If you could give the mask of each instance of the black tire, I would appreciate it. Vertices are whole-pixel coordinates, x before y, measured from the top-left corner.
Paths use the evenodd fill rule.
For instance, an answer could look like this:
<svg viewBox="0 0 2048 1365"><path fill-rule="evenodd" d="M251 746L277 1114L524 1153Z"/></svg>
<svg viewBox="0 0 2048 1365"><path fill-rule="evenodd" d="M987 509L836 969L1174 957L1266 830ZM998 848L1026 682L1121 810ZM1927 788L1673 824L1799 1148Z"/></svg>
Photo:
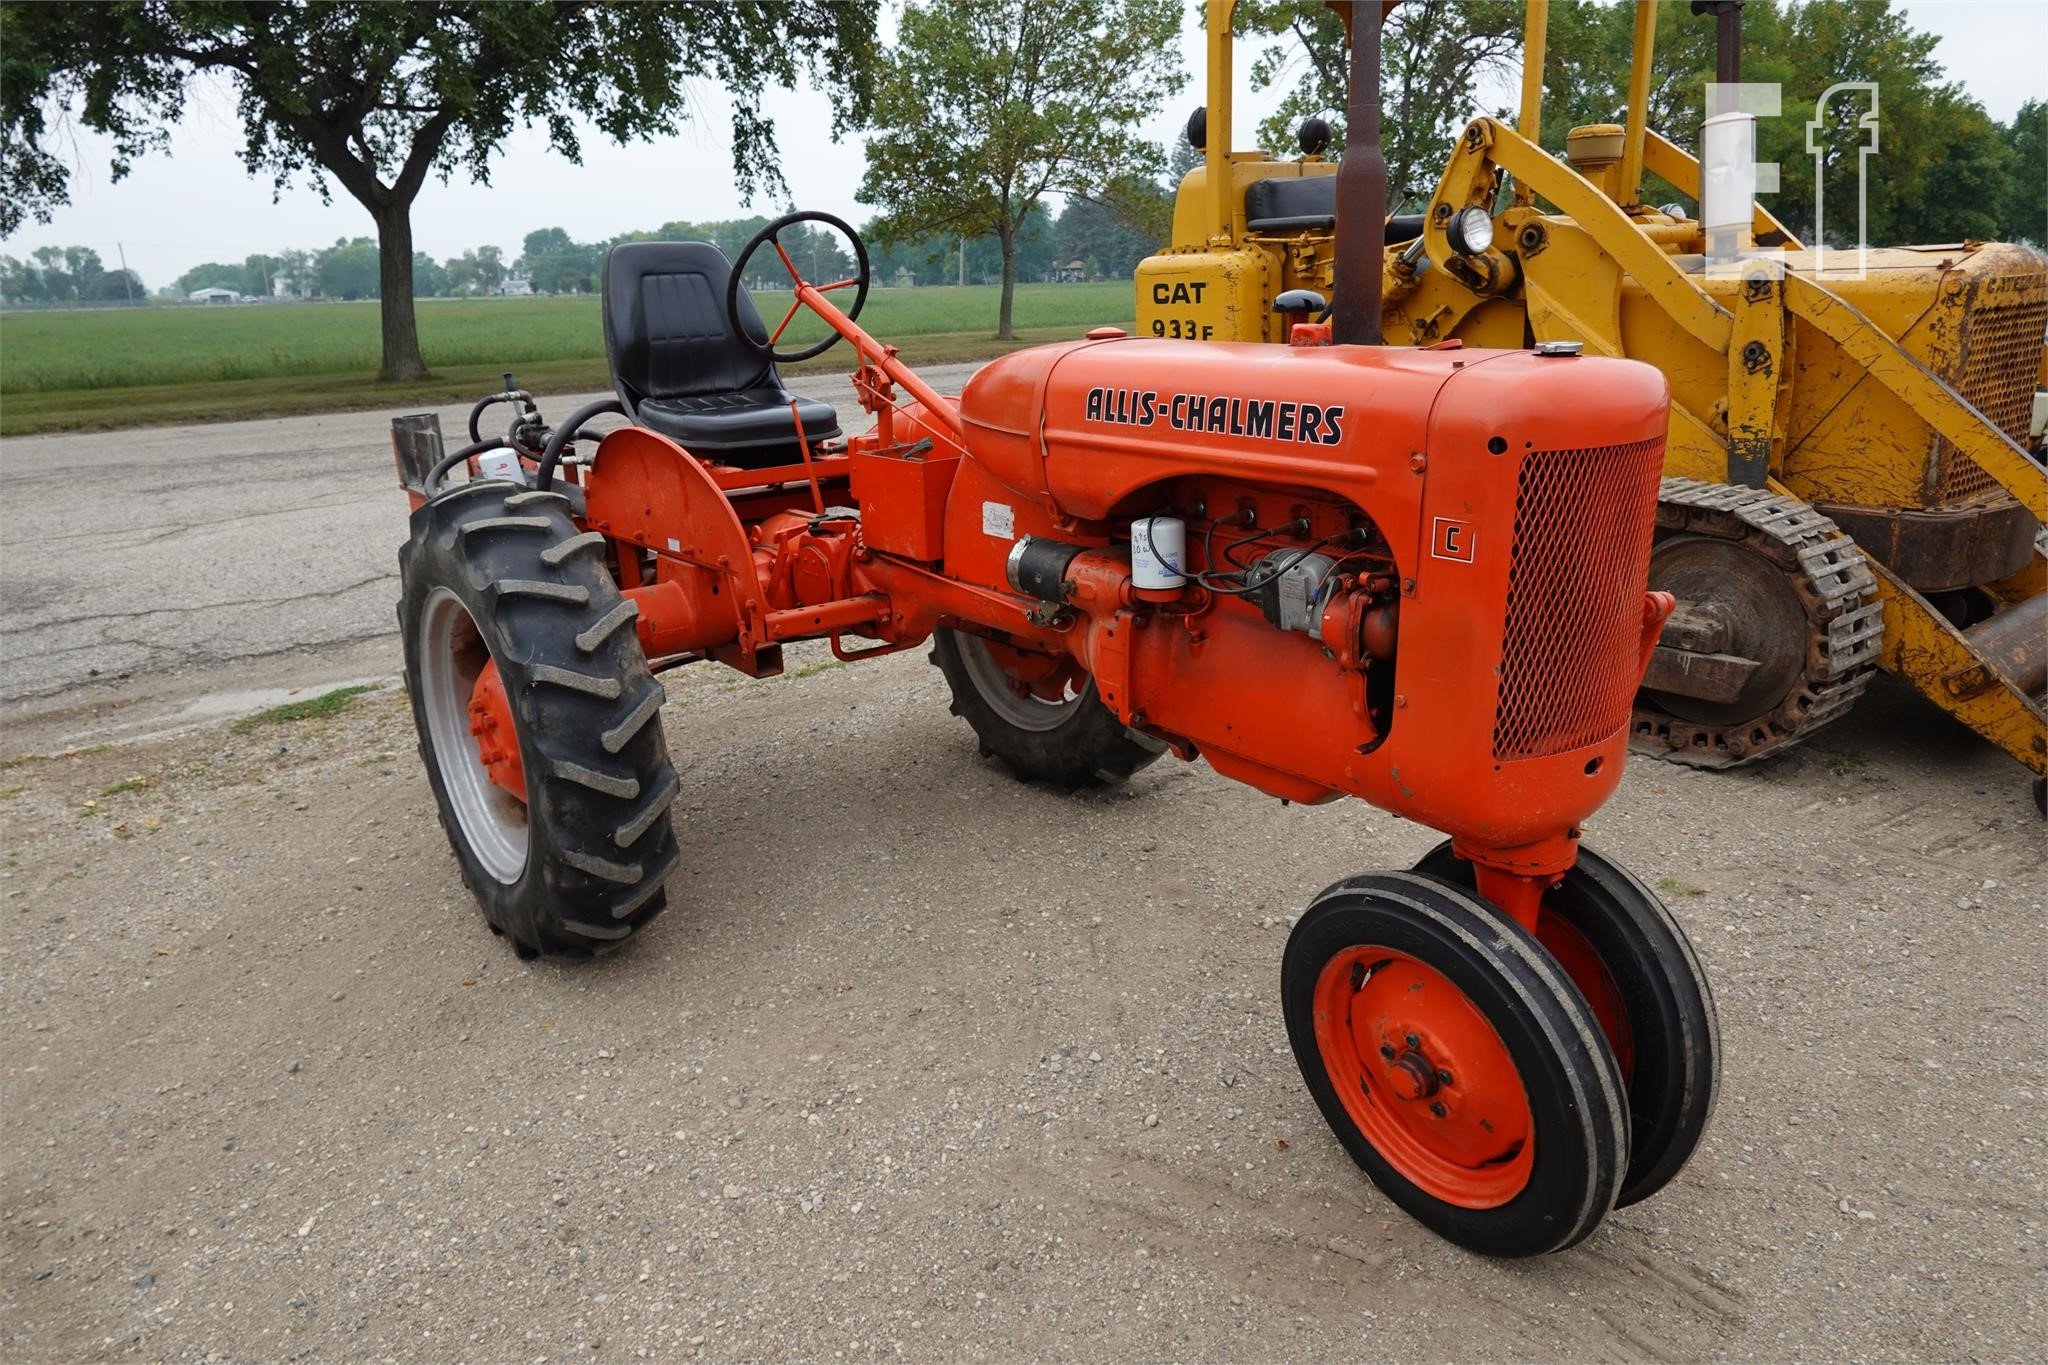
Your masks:
<svg viewBox="0 0 2048 1365"><path fill-rule="evenodd" d="M1059 708L1047 707L1048 723L1042 728L1029 728L1004 717L1005 699L989 695L969 653L982 647L979 638L942 628L934 634L930 660L943 672L952 694L951 713L966 720L978 735L981 755L1001 760L1020 780L1039 781L1069 789L1122 781L1166 752L1163 744L1126 726L1099 698L1093 680Z"/></svg>
<svg viewBox="0 0 2048 1365"><path fill-rule="evenodd" d="M1575 867L1544 897L1542 914L1563 920L1590 946L1621 1004L1627 1039L1609 1038L1610 1045L1631 1055L1624 1075L1631 1120L1631 1153L1617 1207L1638 1203L1666 1186L1690 1160L1705 1131L1716 1103L1720 1063L1718 1019L1710 986L1693 946L1662 900L1637 878L1596 851L1582 846ZM1472 893L1477 883L1471 864L1456 857L1448 839L1419 861L1415 870ZM1547 932L1539 919L1538 939Z"/></svg>
<svg viewBox="0 0 2048 1365"><path fill-rule="evenodd" d="M1405 872L1352 877L1321 892L1294 927L1282 963L1282 1005L1290 1041L1310 1093L1343 1146L1385 1195L1437 1234L1469 1250L1494 1257L1530 1256L1567 1249L1590 1234L1615 1203L1628 1153L1627 1118L1619 1074L1590 1008L1569 979L1530 935L1477 900L1434 879ZM1421 1187L1376 1148L1339 1097L1317 1036L1315 995L1325 967L1361 946L1401 955L1440 974L1491 1027L1519 1077L1528 1107L1527 1175L1521 1185L1489 1208L1451 1202ZM1349 988L1355 995L1374 974L1352 975ZM1361 1075L1360 1095L1371 1097Z"/></svg>
<svg viewBox="0 0 2048 1365"><path fill-rule="evenodd" d="M464 484L413 512L410 541L399 551L403 588L399 611L409 688L421 751L460 872L494 930L509 938L520 955L587 956L615 948L664 908L664 883L680 857L667 812L679 789L657 715L666 695L649 671L633 626L636 608L622 598L603 561L604 537L576 531L563 496L492 481ZM510 707L526 778L526 803L489 790L482 815L465 785L478 761L471 741L444 709L480 667L478 645L498 667ZM453 663L438 666L427 657L440 640L460 641L444 650ZM437 753L434 714L449 742ZM524 830L500 846L491 832Z"/></svg>

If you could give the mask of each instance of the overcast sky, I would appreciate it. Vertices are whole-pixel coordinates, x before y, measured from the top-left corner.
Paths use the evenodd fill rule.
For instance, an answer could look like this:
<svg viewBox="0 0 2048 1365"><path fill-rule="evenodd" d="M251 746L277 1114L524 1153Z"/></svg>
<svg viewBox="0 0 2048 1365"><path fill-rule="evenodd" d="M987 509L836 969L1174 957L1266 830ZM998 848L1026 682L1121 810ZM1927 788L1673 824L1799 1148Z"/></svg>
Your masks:
<svg viewBox="0 0 2048 1365"><path fill-rule="evenodd" d="M0 243L0 249L18 256L45 244L92 246L111 268L122 253L150 288L160 287L202 260L239 261L251 253L327 246L340 237L374 233L368 214L342 192L331 206L302 186L273 203L269 182L247 176L238 160L239 128L226 87L198 82L169 154L147 157L123 182L110 182L106 143L81 130L75 139L71 201L48 225L32 224ZM679 219L700 221L776 210L777 203L743 204L733 186L725 105L715 89L705 88L696 117L673 135L621 148L589 130L580 167L550 152L541 134L515 134L497 160L493 186L429 181L413 209L415 247L440 259L489 242L514 255L527 231L561 225L577 240L601 239ZM2048 4L2038 0L1900 0L1915 26L1941 37L1935 56L1999 120L2009 119L2026 99L2048 97ZM858 223L873 211L855 200L863 166L857 138L845 146L829 142L829 106L821 93L774 91L765 106L777 125L790 195L798 207L826 209ZM1157 141L1171 140L1197 102L1203 63L1201 32L1191 5L1180 42L1189 83L1145 129ZM1251 49L1240 45L1236 131L1243 142L1278 95L1253 96L1248 83Z"/></svg>

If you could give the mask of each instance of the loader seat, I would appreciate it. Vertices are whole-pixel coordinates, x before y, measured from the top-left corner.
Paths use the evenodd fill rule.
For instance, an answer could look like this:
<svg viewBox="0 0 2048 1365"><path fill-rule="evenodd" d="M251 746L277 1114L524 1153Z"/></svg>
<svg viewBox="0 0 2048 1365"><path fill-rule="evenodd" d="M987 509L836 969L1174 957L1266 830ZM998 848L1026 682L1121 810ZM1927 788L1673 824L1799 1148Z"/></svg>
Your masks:
<svg viewBox="0 0 2048 1365"><path fill-rule="evenodd" d="M772 363L747 347L729 329L725 303L731 265L716 245L699 242L647 242L615 245L604 258L601 289L604 336L614 389L633 421L671 438L691 453L721 463L753 468L800 461L791 409L793 397L808 441L812 444L841 435L835 410L828 404L790 394ZM767 331L744 288L738 298L742 323L756 339L765 339Z"/></svg>
<svg viewBox="0 0 2048 1365"><path fill-rule="evenodd" d="M1336 219L1336 175L1271 178L1252 182L1245 191L1246 230L1256 233L1276 233L1305 230L1333 231ZM1384 241L1388 245L1404 244L1420 235L1425 224L1423 214L1395 214L1387 221Z"/></svg>

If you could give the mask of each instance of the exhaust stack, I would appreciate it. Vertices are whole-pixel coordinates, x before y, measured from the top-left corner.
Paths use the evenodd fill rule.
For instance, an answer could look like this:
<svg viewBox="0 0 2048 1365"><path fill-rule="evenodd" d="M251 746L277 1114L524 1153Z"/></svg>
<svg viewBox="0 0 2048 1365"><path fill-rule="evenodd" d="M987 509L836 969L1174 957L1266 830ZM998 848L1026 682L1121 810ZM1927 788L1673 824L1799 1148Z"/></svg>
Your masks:
<svg viewBox="0 0 2048 1365"><path fill-rule="evenodd" d="M1332 340L1337 344L1378 345L1382 343L1382 284L1386 206L1386 165L1380 143L1380 89L1382 5L1379 0L1351 0L1347 17L1350 54L1346 149L1337 173L1336 271L1333 289Z"/></svg>

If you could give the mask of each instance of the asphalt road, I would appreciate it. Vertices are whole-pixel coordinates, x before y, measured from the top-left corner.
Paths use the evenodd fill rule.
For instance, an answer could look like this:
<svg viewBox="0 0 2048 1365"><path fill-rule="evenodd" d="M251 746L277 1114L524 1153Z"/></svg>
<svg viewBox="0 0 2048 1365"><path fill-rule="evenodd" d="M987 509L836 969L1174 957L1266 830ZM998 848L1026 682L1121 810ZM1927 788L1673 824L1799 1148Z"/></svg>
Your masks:
<svg viewBox="0 0 2048 1365"><path fill-rule="evenodd" d="M0 549L0 715L81 686L215 668L230 682L257 661L395 636L396 552L405 535L407 507L396 486L388 436L390 412L384 410L203 425L0 440L5 487ZM866 425L846 378L806 378L791 384L798 392L834 403L848 431ZM943 391L957 391L978 365L933 366L925 376ZM442 431L454 438L465 430L466 405L440 410ZM559 418L593 395L547 398L543 410Z"/></svg>

